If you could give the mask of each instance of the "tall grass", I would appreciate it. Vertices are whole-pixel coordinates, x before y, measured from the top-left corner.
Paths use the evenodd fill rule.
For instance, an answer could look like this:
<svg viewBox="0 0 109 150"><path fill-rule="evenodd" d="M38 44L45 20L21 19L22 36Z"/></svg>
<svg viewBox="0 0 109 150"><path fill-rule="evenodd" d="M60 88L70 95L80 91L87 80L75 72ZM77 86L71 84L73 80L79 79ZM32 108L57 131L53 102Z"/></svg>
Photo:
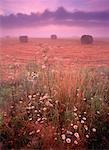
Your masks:
<svg viewBox="0 0 109 150"><path fill-rule="evenodd" d="M75 70L72 69L58 68L48 64L47 59L45 63L39 65L33 62L28 64L17 79L9 80L7 82L3 81L0 84L0 104L1 108L0 117L0 129L1 137L0 135L1 147L4 149L49 149L57 150L60 149L64 150L69 149L109 149L109 75L109 70L102 68L98 69L94 68L87 68Z"/></svg>

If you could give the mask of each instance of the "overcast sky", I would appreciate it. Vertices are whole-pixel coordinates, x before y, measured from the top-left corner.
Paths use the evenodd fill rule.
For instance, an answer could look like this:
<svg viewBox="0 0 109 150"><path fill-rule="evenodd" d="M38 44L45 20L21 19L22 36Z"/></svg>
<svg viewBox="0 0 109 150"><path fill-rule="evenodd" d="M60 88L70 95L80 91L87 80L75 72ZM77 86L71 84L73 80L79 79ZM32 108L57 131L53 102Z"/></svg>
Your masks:
<svg viewBox="0 0 109 150"><path fill-rule="evenodd" d="M90 11L94 11L109 10L109 0L0 0L0 13L3 14L17 13L20 12L28 14L28 13L33 12L41 12L48 8L48 9L53 10L54 10L58 7L63 6L67 9L70 10L79 10Z"/></svg>
<svg viewBox="0 0 109 150"><path fill-rule="evenodd" d="M109 31L109 0L0 0L0 19L1 23L0 25L2 28L6 27L11 34L12 32L12 28L19 28L16 33L19 31L19 35L22 31L23 33L23 28L25 27L25 31L24 33L26 33L26 28L30 27L39 28L39 27L44 29L39 30L44 32L42 33L46 35L51 33L50 26L52 26L52 31L53 31L58 34L59 33L60 35L64 34L64 30L67 34L67 35L71 35L71 31L77 35L79 35L87 31L87 33L94 34L100 36L100 35L105 36L109 36L107 30ZM31 13L35 13L35 16L31 14ZM3 31L7 34L9 32L5 31ZM38 13L40 13L40 16L38 16ZM50 11L45 11L47 9ZM60 26L62 26L62 27L60 30ZM31 32L33 29L29 31ZM21 27L22 29L20 32ZM17 14L20 13L20 15ZM11 28L10 30L8 29Z"/></svg>

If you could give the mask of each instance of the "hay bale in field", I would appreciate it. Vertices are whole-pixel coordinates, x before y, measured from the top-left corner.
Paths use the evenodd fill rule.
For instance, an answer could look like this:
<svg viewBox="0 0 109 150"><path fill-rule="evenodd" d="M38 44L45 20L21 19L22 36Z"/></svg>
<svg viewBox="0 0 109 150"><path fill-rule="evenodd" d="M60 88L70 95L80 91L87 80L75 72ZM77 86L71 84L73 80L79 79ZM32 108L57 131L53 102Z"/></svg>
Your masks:
<svg viewBox="0 0 109 150"><path fill-rule="evenodd" d="M82 35L81 38L81 44L93 44L93 37L90 35Z"/></svg>
<svg viewBox="0 0 109 150"><path fill-rule="evenodd" d="M57 39L57 35L56 34L52 34L51 37L51 39Z"/></svg>
<svg viewBox="0 0 109 150"><path fill-rule="evenodd" d="M28 36L20 36L19 39L20 42L23 43L27 43L28 41Z"/></svg>

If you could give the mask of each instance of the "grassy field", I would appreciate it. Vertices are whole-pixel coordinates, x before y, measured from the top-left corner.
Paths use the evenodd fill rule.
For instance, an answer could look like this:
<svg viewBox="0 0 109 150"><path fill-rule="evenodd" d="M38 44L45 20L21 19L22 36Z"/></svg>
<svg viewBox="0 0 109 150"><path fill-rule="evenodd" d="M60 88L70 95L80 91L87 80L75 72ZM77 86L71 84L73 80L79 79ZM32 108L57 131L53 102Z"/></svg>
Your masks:
<svg viewBox="0 0 109 150"><path fill-rule="evenodd" d="M64 39L55 40L45 39L30 39L29 43L21 43L16 39L2 39L0 54L1 52L0 83L0 147L3 149L26 149L49 150L69 150L73 149L78 150L108 150L109 148L109 59L109 45L107 41L97 41L92 45L81 45L78 40Z"/></svg>

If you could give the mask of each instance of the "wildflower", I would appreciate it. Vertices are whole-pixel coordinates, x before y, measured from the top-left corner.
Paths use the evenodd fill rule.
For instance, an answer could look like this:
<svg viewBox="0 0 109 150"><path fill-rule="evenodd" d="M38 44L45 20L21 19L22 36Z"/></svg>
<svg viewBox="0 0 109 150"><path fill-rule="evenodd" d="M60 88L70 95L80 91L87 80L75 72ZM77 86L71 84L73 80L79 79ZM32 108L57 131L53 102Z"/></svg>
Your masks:
<svg viewBox="0 0 109 150"><path fill-rule="evenodd" d="M77 113L74 113L75 118L77 115Z"/></svg>
<svg viewBox="0 0 109 150"><path fill-rule="evenodd" d="M32 99L32 95L30 95L27 97L31 100Z"/></svg>
<svg viewBox="0 0 109 150"><path fill-rule="evenodd" d="M75 125L72 127L76 130L79 128L77 127L79 126Z"/></svg>
<svg viewBox="0 0 109 150"><path fill-rule="evenodd" d="M85 130L89 130L88 129L87 125L84 125Z"/></svg>
<svg viewBox="0 0 109 150"><path fill-rule="evenodd" d="M12 105L11 108L12 109L15 107Z"/></svg>
<svg viewBox="0 0 109 150"><path fill-rule="evenodd" d="M60 129L63 131L64 131L64 128Z"/></svg>
<svg viewBox="0 0 109 150"><path fill-rule="evenodd" d="M92 131L95 132L96 132L96 128L92 128Z"/></svg>
<svg viewBox="0 0 109 150"><path fill-rule="evenodd" d="M74 143L75 144L77 145L78 143L79 142L75 140Z"/></svg>
<svg viewBox="0 0 109 150"><path fill-rule="evenodd" d="M53 107L53 106L48 100L45 104L46 106Z"/></svg>
<svg viewBox="0 0 109 150"><path fill-rule="evenodd" d="M34 94L33 97L34 98L37 96Z"/></svg>
<svg viewBox="0 0 109 150"><path fill-rule="evenodd" d="M79 93L77 93L77 97L79 97Z"/></svg>
<svg viewBox="0 0 109 150"><path fill-rule="evenodd" d="M69 145L71 143L71 139L70 138L66 138L66 141Z"/></svg>
<svg viewBox="0 0 109 150"><path fill-rule="evenodd" d="M73 123L71 123L71 126L73 126Z"/></svg>
<svg viewBox="0 0 109 150"><path fill-rule="evenodd" d="M89 138L89 135L87 133L86 138Z"/></svg>
<svg viewBox="0 0 109 150"><path fill-rule="evenodd" d="M76 133L74 133L74 136L78 139L79 139L79 135L76 131Z"/></svg>
<svg viewBox="0 0 109 150"><path fill-rule="evenodd" d="M36 106L32 106L31 109L34 109L35 107Z"/></svg>
<svg viewBox="0 0 109 150"><path fill-rule="evenodd" d="M83 98L84 101L86 101L86 98Z"/></svg>
<svg viewBox="0 0 109 150"><path fill-rule="evenodd" d="M81 115L78 116L81 118Z"/></svg>
<svg viewBox="0 0 109 150"><path fill-rule="evenodd" d="M34 131L32 131L28 134L31 135L32 135L36 132Z"/></svg>
<svg viewBox="0 0 109 150"><path fill-rule="evenodd" d="M41 131L39 129L35 132L39 133Z"/></svg>
<svg viewBox="0 0 109 150"><path fill-rule="evenodd" d="M41 121L41 118L38 118L37 120L38 122Z"/></svg>
<svg viewBox="0 0 109 150"><path fill-rule="evenodd" d="M48 94L46 94L43 96L43 100L46 99L50 98L49 97Z"/></svg>
<svg viewBox="0 0 109 150"><path fill-rule="evenodd" d="M68 134L72 135L73 133L71 131L67 131L67 135Z"/></svg>
<svg viewBox="0 0 109 150"><path fill-rule="evenodd" d="M98 112L97 110L97 114L100 114L99 110Z"/></svg>
<svg viewBox="0 0 109 150"><path fill-rule="evenodd" d="M33 112L37 113L39 111L36 110Z"/></svg>
<svg viewBox="0 0 109 150"><path fill-rule="evenodd" d="M48 109L45 107L44 106L43 111L46 111Z"/></svg>
<svg viewBox="0 0 109 150"><path fill-rule="evenodd" d="M7 115L5 111L4 116L5 118Z"/></svg>
<svg viewBox="0 0 109 150"><path fill-rule="evenodd" d="M81 120L81 124L84 124L85 123L84 120Z"/></svg>
<svg viewBox="0 0 109 150"><path fill-rule="evenodd" d="M77 110L77 109L74 105L74 112L78 111Z"/></svg>
<svg viewBox="0 0 109 150"><path fill-rule="evenodd" d="M86 121L86 117L81 118L85 121Z"/></svg>
<svg viewBox="0 0 109 150"><path fill-rule="evenodd" d="M57 138L57 137L55 137L54 139L56 142Z"/></svg>
<svg viewBox="0 0 109 150"><path fill-rule="evenodd" d="M45 69L47 67L44 65L42 65L42 69Z"/></svg>
<svg viewBox="0 0 109 150"><path fill-rule="evenodd" d="M33 120L31 119L33 118L29 118L29 121Z"/></svg>
<svg viewBox="0 0 109 150"><path fill-rule="evenodd" d="M47 120L47 118L43 117L42 120Z"/></svg>
<svg viewBox="0 0 109 150"><path fill-rule="evenodd" d="M61 135L62 139L63 140L67 139L66 138L65 134L63 134Z"/></svg>
<svg viewBox="0 0 109 150"><path fill-rule="evenodd" d="M23 103L20 99L19 103L22 104Z"/></svg>

